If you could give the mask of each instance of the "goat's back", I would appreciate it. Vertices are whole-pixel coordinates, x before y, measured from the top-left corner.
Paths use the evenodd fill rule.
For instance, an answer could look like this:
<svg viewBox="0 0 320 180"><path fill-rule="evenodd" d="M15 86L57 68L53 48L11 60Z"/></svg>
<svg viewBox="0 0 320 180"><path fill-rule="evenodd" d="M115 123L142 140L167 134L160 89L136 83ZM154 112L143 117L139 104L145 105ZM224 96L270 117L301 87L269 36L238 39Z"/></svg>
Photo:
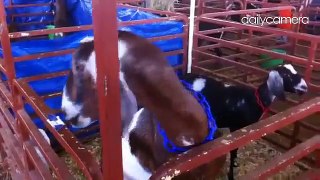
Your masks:
<svg viewBox="0 0 320 180"><path fill-rule="evenodd" d="M260 108L257 103L254 90L250 88L243 86L239 86L233 85L220 81L218 81L212 78L195 74L186 74L181 78L192 84L196 80L200 78L205 79L205 86L201 92L206 98L210 106L212 113L216 120L218 128L225 128L238 129L244 127L257 121L260 117L262 113Z"/></svg>
<svg viewBox="0 0 320 180"><path fill-rule="evenodd" d="M124 74L125 79L136 98L138 103L145 107L155 114L157 118L162 120L167 119L168 121L171 119L179 120L186 119L185 122L189 119L197 120L196 125L195 126L199 125L199 121L205 120L206 116L200 105L194 97L183 87L174 70L168 63L163 53L160 49L147 40L131 33L123 31L119 31L119 56L121 64L121 70Z"/></svg>

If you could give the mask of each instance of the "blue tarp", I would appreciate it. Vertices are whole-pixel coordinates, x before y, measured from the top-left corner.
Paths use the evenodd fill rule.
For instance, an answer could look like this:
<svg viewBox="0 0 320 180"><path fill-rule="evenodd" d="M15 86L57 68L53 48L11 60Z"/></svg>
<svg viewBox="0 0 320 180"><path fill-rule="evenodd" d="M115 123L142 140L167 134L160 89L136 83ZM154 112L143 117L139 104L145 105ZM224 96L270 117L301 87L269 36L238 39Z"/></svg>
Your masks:
<svg viewBox="0 0 320 180"><path fill-rule="evenodd" d="M47 38L14 42L12 44L12 52L15 57L57 50L61 50L78 47L80 40L87 36L93 35L93 31L88 31L78 32L67 35L62 38L58 38L51 40ZM15 64L17 78L19 78L62 71L71 69L71 54L57 57L45 58L39 60L35 60L19 62ZM164 22L131 26L121 28L119 29L129 31L146 38L175 34L183 32L183 22L166 21L168 22ZM91 1L85 0L67 0L67 6L72 19L73 25L84 25L92 23ZM67 77L58 77L56 78L30 82L30 86L40 95L58 92L61 92L65 83L66 83ZM126 8L118 8L118 21L128 21L157 18L159 17L153 14ZM176 39L154 42L158 47L164 51L169 51L181 49L183 48L182 39L178 38ZM61 103L61 97L46 99L45 103L50 107L54 109L60 109ZM16 22L46 21L48 17L43 17L42 16L35 18L15 18ZM181 64L182 59L181 55L177 55L168 58L171 65L176 65ZM45 11L53 10L47 7L41 9L37 8L33 9L22 8L19 12L29 13L34 10ZM25 4L32 2L29 0L14 0L14 3ZM33 119L39 127L43 127L42 122L38 119ZM34 0L35 3L41 3L50 2L50 0ZM34 112L33 111L30 105L26 105L26 109L28 113ZM32 26L30 30L40 28L38 27ZM3 53L2 48L0 48L0 56ZM63 120L63 115L59 114Z"/></svg>
<svg viewBox="0 0 320 180"><path fill-rule="evenodd" d="M6 9L6 13L9 14L18 14L37 13L41 13L45 12L48 13L53 11L55 6L51 5L47 5L49 6L43 6L27 7L10 9ZM24 16L14 18L13 21L14 22L19 24L20 23L41 22L46 22L53 21L53 17L52 13L47 15L35 16L24 17ZM47 3L51 3L55 0L12 0L12 3L15 4L21 5L22 4L37 4L42 3L40 4ZM31 30L40 29L44 29L46 25L41 24L37 24L35 25L31 25L18 27L18 30L21 31ZM4 2L6 6L9 4L9 0L4 0ZM11 18L7 18L7 22L11 22Z"/></svg>

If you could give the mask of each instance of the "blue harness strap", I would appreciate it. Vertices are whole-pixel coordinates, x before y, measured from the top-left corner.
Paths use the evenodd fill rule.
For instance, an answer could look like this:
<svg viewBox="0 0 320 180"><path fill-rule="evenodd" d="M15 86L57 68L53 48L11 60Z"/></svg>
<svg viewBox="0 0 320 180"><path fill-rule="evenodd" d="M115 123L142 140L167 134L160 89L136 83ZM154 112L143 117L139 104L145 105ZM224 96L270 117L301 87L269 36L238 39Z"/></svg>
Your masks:
<svg viewBox="0 0 320 180"><path fill-rule="evenodd" d="M209 131L208 135L205 139L201 144L211 141L214 139L214 134L217 129L216 122L211 112L211 111L210 107L205 97L199 92L194 91L191 84L187 83L186 81L180 80L186 89L190 91L200 104L204 110L207 116L208 122L208 127ZM159 132L162 137L164 146L167 151L173 153L181 153L186 151L190 149L195 146L195 145L187 147L181 147L175 146L173 142L170 141L165 132L161 127L159 122L157 127Z"/></svg>

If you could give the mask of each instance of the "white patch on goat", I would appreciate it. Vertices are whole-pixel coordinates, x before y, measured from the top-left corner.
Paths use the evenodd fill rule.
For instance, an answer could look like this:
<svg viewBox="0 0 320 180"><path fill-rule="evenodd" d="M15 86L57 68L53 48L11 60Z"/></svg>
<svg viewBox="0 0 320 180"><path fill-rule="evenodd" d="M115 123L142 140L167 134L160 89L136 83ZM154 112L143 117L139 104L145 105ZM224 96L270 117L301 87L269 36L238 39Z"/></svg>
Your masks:
<svg viewBox="0 0 320 180"><path fill-rule="evenodd" d="M193 83L193 87L192 87L194 91L201 92L204 88L206 84L206 80L202 78L198 78L196 79L195 79Z"/></svg>
<svg viewBox="0 0 320 180"><path fill-rule="evenodd" d="M96 82L97 76L96 59L96 55L94 50L89 57L88 61L86 63L85 67L85 71L89 72L89 73L94 81L95 82ZM126 45L123 41L119 41L118 47L119 53L119 59L123 57L127 50ZM120 73L120 80L124 80L123 75L124 74Z"/></svg>
<svg viewBox="0 0 320 180"><path fill-rule="evenodd" d="M92 36L87 36L81 40L80 39L80 43L90 42L94 40L94 37Z"/></svg>
<svg viewBox="0 0 320 180"><path fill-rule="evenodd" d="M128 50L127 45L123 40L119 40L118 43L118 56L119 60L126 54Z"/></svg>
<svg viewBox="0 0 320 180"><path fill-rule="evenodd" d="M81 115L78 117L77 125L76 123L76 125L72 124L73 127L76 128L84 128L90 125L92 121L93 120L89 117L85 117Z"/></svg>
<svg viewBox="0 0 320 180"><path fill-rule="evenodd" d="M140 110L135 113L131 122L128 129L128 134L125 136L128 136L131 131L134 130L137 125L138 122L142 112L143 112L144 108L141 108Z"/></svg>
<svg viewBox="0 0 320 180"><path fill-rule="evenodd" d="M293 87L297 90L299 90L305 92L308 90L304 88L301 87L307 87L307 84L305 80L304 79L300 79L302 80L299 82L300 83Z"/></svg>
<svg viewBox="0 0 320 180"><path fill-rule="evenodd" d="M131 152L131 150L129 142L126 138L122 138L122 151L123 159L122 157L123 169L124 179L127 180L146 180L150 178L151 174L151 173L146 171L141 165L138 160Z"/></svg>
<svg viewBox="0 0 320 180"><path fill-rule="evenodd" d="M39 131L47 142L48 142L49 145L50 143L50 139L49 138L43 129L38 129Z"/></svg>
<svg viewBox="0 0 320 180"><path fill-rule="evenodd" d="M85 67L85 71L89 73L94 81L95 82L96 82L97 76L96 60L96 55L94 50L89 57L88 61L86 63Z"/></svg>
<svg viewBox="0 0 320 180"><path fill-rule="evenodd" d="M241 99L243 100L237 102L237 106L239 107L244 104L245 104L245 99Z"/></svg>
<svg viewBox="0 0 320 180"><path fill-rule="evenodd" d="M69 119L76 117L80 112L82 108L82 105L75 104L75 103L70 100L70 99L66 94L66 87L64 87L62 95L62 104L61 108L62 108L64 112L65 110L66 115L65 119L67 120L71 120Z"/></svg>
<svg viewBox="0 0 320 180"><path fill-rule="evenodd" d="M94 50L89 57L85 65L85 71L89 73L96 84L97 79L97 75L96 60L96 55ZM127 52L127 46L125 42L120 40L118 42L118 55L119 61ZM90 41L90 37L87 37L83 39L82 42L86 42Z"/></svg>
<svg viewBox="0 0 320 180"><path fill-rule="evenodd" d="M124 77L124 74L121 70L119 73L120 80L120 84L121 82L123 86L126 91L131 91L128 86L126 81Z"/></svg>
<svg viewBox="0 0 320 180"><path fill-rule="evenodd" d="M144 108L142 108L137 112L135 113L128 129L128 130L122 139L122 151L123 159L122 157L124 179L127 180L133 180L148 179L151 175L151 173L145 170L141 165L139 161L136 157L136 156L131 153L131 148L129 142L129 135L132 130L134 130L137 125L140 118L142 111L143 113Z"/></svg>
<svg viewBox="0 0 320 180"><path fill-rule="evenodd" d="M284 67L291 71L292 74L297 74L297 72L291 64L285 64Z"/></svg>
<svg viewBox="0 0 320 180"><path fill-rule="evenodd" d="M272 83L277 82L283 84L283 79L280 75L278 71L273 70L269 72L269 76L267 82L268 87L271 87Z"/></svg>
<svg viewBox="0 0 320 180"><path fill-rule="evenodd" d="M119 75L120 81L124 81L125 82L124 74L121 70L119 73Z"/></svg>
<svg viewBox="0 0 320 180"><path fill-rule="evenodd" d="M37 154L38 154L40 158L47 167L48 167L47 161L46 160L40 150L39 147L35 146L35 150ZM43 129L38 129L40 133L41 133L44 138L48 143L50 146L50 140L49 138Z"/></svg>
<svg viewBox="0 0 320 180"><path fill-rule="evenodd" d="M184 146L190 146L194 144L194 139L192 138L188 139L184 136L182 136L180 140Z"/></svg>
<svg viewBox="0 0 320 180"><path fill-rule="evenodd" d="M230 87L231 85L232 84L224 83L224 87Z"/></svg>
<svg viewBox="0 0 320 180"><path fill-rule="evenodd" d="M38 155L42 161L45 165L47 168L49 166L46 160L40 150L39 147L35 146L35 150Z"/></svg>

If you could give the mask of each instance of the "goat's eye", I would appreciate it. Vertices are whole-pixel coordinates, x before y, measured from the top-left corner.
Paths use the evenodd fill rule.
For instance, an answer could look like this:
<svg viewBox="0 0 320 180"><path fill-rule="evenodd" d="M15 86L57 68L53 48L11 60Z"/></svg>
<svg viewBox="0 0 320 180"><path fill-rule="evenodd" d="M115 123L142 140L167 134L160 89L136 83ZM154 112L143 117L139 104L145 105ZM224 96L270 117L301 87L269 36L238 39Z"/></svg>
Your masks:
<svg viewBox="0 0 320 180"><path fill-rule="evenodd" d="M83 71L84 70L84 66L82 65L76 65L76 70L79 71Z"/></svg>

